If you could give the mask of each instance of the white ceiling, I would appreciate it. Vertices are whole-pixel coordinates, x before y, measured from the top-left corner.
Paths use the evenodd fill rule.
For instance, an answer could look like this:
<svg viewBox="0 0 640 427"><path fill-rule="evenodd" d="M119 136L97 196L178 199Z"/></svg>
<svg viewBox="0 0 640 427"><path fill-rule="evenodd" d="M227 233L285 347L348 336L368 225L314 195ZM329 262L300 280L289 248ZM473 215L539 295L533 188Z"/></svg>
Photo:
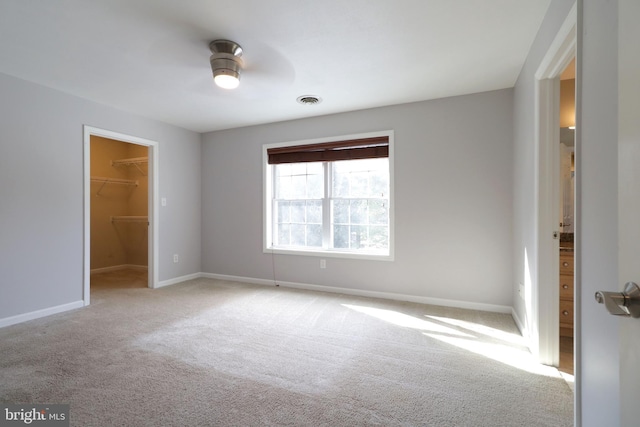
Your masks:
<svg viewBox="0 0 640 427"><path fill-rule="evenodd" d="M493 90L513 86L551 0L135 0L0 0L0 71L126 111L202 132ZM214 87L210 68L208 42L218 38L232 39L243 47L245 68L239 89L230 91ZM308 94L320 95L324 102L314 106L297 105L296 97Z"/></svg>

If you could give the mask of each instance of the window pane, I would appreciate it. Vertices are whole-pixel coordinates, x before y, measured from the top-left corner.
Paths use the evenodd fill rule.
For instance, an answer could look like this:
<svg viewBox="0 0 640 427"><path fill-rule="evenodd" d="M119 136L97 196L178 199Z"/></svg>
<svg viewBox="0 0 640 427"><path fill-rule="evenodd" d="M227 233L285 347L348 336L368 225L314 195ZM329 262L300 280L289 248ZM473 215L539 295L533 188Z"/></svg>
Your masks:
<svg viewBox="0 0 640 427"><path fill-rule="evenodd" d="M383 249L389 247L388 227L384 226L369 226L369 232L368 247L372 249Z"/></svg>
<svg viewBox="0 0 640 427"><path fill-rule="evenodd" d="M276 175L279 176L290 176L291 174L291 164L280 164L276 166Z"/></svg>
<svg viewBox="0 0 640 427"><path fill-rule="evenodd" d="M306 218L307 223L318 224L322 224L322 200L317 200L315 201L307 201L306 212L307 215Z"/></svg>
<svg viewBox="0 0 640 427"><path fill-rule="evenodd" d="M324 191L323 164L317 163L299 163L275 165L276 171L276 178L274 195L276 199L309 199L307 198L321 199L324 195Z"/></svg>
<svg viewBox="0 0 640 427"><path fill-rule="evenodd" d="M287 224L278 224L277 237L277 242L275 242L279 245L289 245L290 243L290 226Z"/></svg>
<svg viewBox="0 0 640 427"><path fill-rule="evenodd" d="M338 224L349 224L349 200L334 200L332 203L332 207L333 223Z"/></svg>
<svg viewBox="0 0 640 427"><path fill-rule="evenodd" d="M291 203L291 223L305 223L305 201L296 201Z"/></svg>
<svg viewBox="0 0 640 427"><path fill-rule="evenodd" d="M349 195L352 197L368 197L368 172L350 172L350 191Z"/></svg>
<svg viewBox="0 0 640 427"><path fill-rule="evenodd" d="M305 246L305 225L301 224L291 224L291 239L290 244L296 246Z"/></svg>
<svg viewBox="0 0 640 427"><path fill-rule="evenodd" d="M294 201L276 201L277 216L277 220L274 225L278 237L276 244L282 246L300 246L323 247L322 212L322 200L296 200Z"/></svg>
<svg viewBox="0 0 640 427"><path fill-rule="evenodd" d="M366 226L351 226L349 237L350 239L350 248L355 249L359 249L366 246L367 236L367 231Z"/></svg>
<svg viewBox="0 0 640 427"><path fill-rule="evenodd" d="M324 168L322 162L316 162L312 163L306 163L306 169L307 179L306 188L307 186L306 194L306 198L321 199L324 197Z"/></svg>
<svg viewBox="0 0 640 427"><path fill-rule="evenodd" d="M302 175L306 174L307 168L307 164L305 163L291 163L290 165L289 163L291 170L291 175Z"/></svg>
<svg viewBox="0 0 640 427"><path fill-rule="evenodd" d="M350 204L350 224L367 224L367 200L353 200Z"/></svg>
<svg viewBox="0 0 640 427"><path fill-rule="evenodd" d="M306 175L295 175L291 177L292 186L291 197L289 198L296 199L304 199L306 196L306 189L307 179Z"/></svg>
<svg viewBox="0 0 640 427"><path fill-rule="evenodd" d="M307 239L306 244L307 246L318 247L322 247L322 224L314 224L312 225L307 225L306 228Z"/></svg>
<svg viewBox="0 0 640 427"><path fill-rule="evenodd" d="M307 175L307 192L306 197L308 198L321 199L324 194L324 181L322 175Z"/></svg>
<svg viewBox="0 0 640 427"><path fill-rule="evenodd" d="M338 161L332 163L332 197L358 197L362 198L369 197L388 197L389 177L387 157L378 159L366 159L360 160Z"/></svg>
<svg viewBox="0 0 640 427"><path fill-rule="evenodd" d="M307 171L308 174L319 175L323 176L323 163L321 162L308 162L310 163L306 163Z"/></svg>
<svg viewBox="0 0 640 427"><path fill-rule="evenodd" d="M275 203L276 215L275 213L276 221L279 222L289 222L289 202L280 202L276 201Z"/></svg>
<svg viewBox="0 0 640 427"><path fill-rule="evenodd" d="M383 249L388 248L389 238L389 222L388 201L384 199L340 199L332 201L332 229L334 234L333 239L334 248L365 249Z"/></svg>
<svg viewBox="0 0 640 427"><path fill-rule="evenodd" d="M372 174L370 180L370 192L367 196L374 197L380 197L387 198L389 194L389 185L388 172L379 171Z"/></svg>
<svg viewBox="0 0 640 427"><path fill-rule="evenodd" d="M368 249L387 249L389 244L389 189L388 158L345 161L332 162L332 204L331 216L334 248L355 250Z"/></svg>
<svg viewBox="0 0 640 427"><path fill-rule="evenodd" d="M388 207L387 209L388 203L386 200L369 200L369 224L385 225L389 224L388 223L389 218Z"/></svg>
<svg viewBox="0 0 640 427"><path fill-rule="evenodd" d="M339 175L334 177L332 189L332 193L334 197L349 197L349 185L348 176L344 175Z"/></svg>
<svg viewBox="0 0 640 427"><path fill-rule="evenodd" d="M349 248L349 225L335 225L333 228L333 248Z"/></svg>
<svg viewBox="0 0 640 427"><path fill-rule="evenodd" d="M292 193L293 189L290 176L279 176L277 179L275 195L276 199L288 199L292 198Z"/></svg>

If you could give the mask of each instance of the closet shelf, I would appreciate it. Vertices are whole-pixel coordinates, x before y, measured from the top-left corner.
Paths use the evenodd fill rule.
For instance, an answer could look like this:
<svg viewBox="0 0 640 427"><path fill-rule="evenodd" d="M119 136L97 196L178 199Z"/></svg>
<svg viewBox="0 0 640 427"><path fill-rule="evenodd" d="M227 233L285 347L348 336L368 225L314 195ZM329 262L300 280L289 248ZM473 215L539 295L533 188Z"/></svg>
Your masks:
<svg viewBox="0 0 640 427"><path fill-rule="evenodd" d="M135 158L130 158L126 159L112 160L112 165L114 166L125 165L125 166L137 164L147 163L148 161L148 157L139 157Z"/></svg>
<svg viewBox="0 0 640 427"><path fill-rule="evenodd" d="M131 158L114 160L113 159L111 163L113 167L124 166L135 166L142 175L146 175L146 173L140 168L140 164L148 163L148 157L138 157L136 158Z"/></svg>
<svg viewBox="0 0 640 427"><path fill-rule="evenodd" d="M148 216L111 216L111 222L147 222L148 224Z"/></svg>
<svg viewBox="0 0 640 427"><path fill-rule="evenodd" d="M134 186L138 187L138 181L136 180L121 179L117 178L103 177L92 176L90 181L95 182L102 183L102 185L95 195L99 196L102 190L106 184L116 184Z"/></svg>
<svg viewBox="0 0 640 427"><path fill-rule="evenodd" d="M105 184L109 183L110 184L120 184L127 185L138 186L138 181L136 180L121 179L117 178L104 177L100 177L92 176L91 179L92 182L100 182Z"/></svg>

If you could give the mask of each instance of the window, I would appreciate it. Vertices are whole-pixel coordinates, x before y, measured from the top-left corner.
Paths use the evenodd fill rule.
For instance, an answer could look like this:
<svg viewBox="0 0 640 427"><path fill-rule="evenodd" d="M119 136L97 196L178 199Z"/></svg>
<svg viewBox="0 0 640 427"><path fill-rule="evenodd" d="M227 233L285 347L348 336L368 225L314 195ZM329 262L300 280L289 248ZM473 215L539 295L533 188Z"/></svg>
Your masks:
<svg viewBox="0 0 640 427"><path fill-rule="evenodd" d="M316 254L324 256L338 256L392 259L393 225L392 216L391 131L383 134L363 135L328 141L306 141L288 144L265 145L265 250L274 252Z"/></svg>

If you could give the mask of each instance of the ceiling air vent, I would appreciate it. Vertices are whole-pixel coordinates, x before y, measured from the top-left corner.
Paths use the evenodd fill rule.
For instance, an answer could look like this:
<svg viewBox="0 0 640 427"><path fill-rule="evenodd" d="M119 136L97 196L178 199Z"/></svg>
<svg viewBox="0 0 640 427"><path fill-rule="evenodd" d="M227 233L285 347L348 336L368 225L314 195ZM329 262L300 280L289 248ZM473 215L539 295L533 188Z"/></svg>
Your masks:
<svg viewBox="0 0 640 427"><path fill-rule="evenodd" d="M319 97L311 95L305 95L297 98L297 102L304 105L313 105L318 104L322 101Z"/></svg>

